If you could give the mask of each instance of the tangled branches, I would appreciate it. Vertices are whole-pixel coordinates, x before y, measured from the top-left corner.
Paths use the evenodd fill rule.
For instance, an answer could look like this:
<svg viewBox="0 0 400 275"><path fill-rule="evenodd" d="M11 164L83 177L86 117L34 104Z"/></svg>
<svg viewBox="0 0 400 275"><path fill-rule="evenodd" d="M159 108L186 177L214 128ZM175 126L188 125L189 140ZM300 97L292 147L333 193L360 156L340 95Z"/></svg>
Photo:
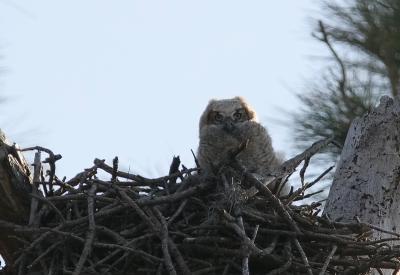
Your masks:
<svg viewBox="0 0 400 275"><path fill-rule="evenodd" d="M244 169L233 157L228 162L228 168L213 176L205 176L197 169L180 168L180 158L174 158L168 176L152 179L123 172L118 169L118 158L114 159L111 167L103 160L96 159L93 166L67 181L59 179L55 174L55 163L60 157L41 147L27 148L37 150L34 166L34 183L31 195L31 210L28 225L22 225L0 220L0 227L11 231L9 238L15 238L21 242L21 249L15 257L15 269L19 275L39 271L45 274L244 274L359 274L367 272L371 268L399 269L400 265L396 258L400 256L400 249L387 245L387 241L400 240L400 235L393 233L393 238L381 240L367 239L372 230L380 230L363 223L343 223L330 221L328 217L320 217L321 203L299 204L302 199L310 197L309 188L319 182L333 167L328 169L313 181L306 182L304 175L311 157L331 141L325 140L315 144L303 153L284 163L269 179L273 190ZM301 187L281 197L276 195L281 185L285 184L302 162L300 173ZM42 175L40 152L47 152L50 156L43 162L48 162L50 167L47 175ZM108 178L98 176L99 169L107 173ZM236 171L236 178L230 177L229 169Z"/></svg>

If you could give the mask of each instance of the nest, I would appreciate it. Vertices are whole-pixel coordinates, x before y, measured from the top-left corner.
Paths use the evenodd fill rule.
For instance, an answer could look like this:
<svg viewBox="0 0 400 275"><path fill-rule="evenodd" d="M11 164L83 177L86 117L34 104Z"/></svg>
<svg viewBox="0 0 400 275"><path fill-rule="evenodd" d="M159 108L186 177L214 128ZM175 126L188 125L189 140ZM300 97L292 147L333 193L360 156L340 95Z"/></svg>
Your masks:
<svg viewBox="0 0 400 275"><path fill-rule="evenodd" d="M372 230L380 230L368 224L334 222L320 215L321 203L317 202L301 205L300 201L313 195L308 189L318 183L333 168L330 167L314 180L307 182L304 177L310 158L328 144L328 139L315 144L303 153L285 162L269 179L275 190L271 190L235 161L235 151L225 167L212 176L202 175L198 168L188 169L180 164L179 158L173 159L168 176L152 179L123 172L118 169L118 157L108 166L104 160L95 159L93 166L67 181L59 179L55 174L55 163L59 157L46 148L36 147L27 149L47 152L50 156L44 161L49 163L50 168L46 176L40 174L41 161L36 152L34 171L34 187L31 194L31 213L28 226L1 222L1 226L11 229L14 235L21 243L22 248L15 259L16 270L21 274L29 274L39 270L45 274L249 274L360 274L368 272L372 268L398 269L400 252L382 240L375 241L369 239ZM301 187L284 196L277 196L279 189L302 163L300 174ZM98 176L100 169L109 176ZM399 239L399 235L393 233L395 239Z"/></svg>

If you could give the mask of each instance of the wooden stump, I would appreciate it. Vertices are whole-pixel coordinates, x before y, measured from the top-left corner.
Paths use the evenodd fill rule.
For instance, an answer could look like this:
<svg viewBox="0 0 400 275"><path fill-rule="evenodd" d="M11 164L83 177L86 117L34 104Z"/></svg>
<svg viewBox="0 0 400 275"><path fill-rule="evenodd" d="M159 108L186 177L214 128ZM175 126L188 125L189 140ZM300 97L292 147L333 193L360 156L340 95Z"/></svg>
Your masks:
<svg viewBox="0 0 400 275"><path fill-rule="evenodd" d="M393 99L385 96L380 99L380 105L364 116L353 121L349 130L341 156L334 177L324 212L333 220L352 222L357 220L374 225L386 230L399 232L400 228L400 126L400 98ZM373 238L380 239L393 236L381 231L374 231Z"/></svg>

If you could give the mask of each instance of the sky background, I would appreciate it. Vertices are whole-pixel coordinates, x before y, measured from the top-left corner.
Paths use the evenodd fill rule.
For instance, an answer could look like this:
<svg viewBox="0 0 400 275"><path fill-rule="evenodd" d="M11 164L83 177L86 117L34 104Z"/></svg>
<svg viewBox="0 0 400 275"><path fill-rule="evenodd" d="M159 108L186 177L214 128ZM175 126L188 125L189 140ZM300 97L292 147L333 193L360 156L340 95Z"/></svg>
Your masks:
<svg viewBox="0 0 400 275"><path fill-rule="evenodd" d="M50 148L64 157L58 162L57 175L70 177L92 165L94 158L106 158L110 164L114 156L119 156L121 165L130 171L152 176L166 174L173 155L179 155L186 166L194 166L190 150L196 150L198 141L198 119L210 98L227 98L239 95L244 96L256 110L262 123L269 129L275 149L290 157L295 153L289 125L277 121L291 121L286 113L298 109L300 105L293 93L304 91L306 80L318 76L321 67L316 57L327 56L325 49L312 39L310 18L318 15L318 1L305 0L255 1L214 0L190 1L159 1L153 0L133 1L77 0L61 1L39 0L0 0L0 64L5 70L1 78L0 93L8 98L7 104L0 105L0 126L10 138L23 146L39 145Z"/></svg>

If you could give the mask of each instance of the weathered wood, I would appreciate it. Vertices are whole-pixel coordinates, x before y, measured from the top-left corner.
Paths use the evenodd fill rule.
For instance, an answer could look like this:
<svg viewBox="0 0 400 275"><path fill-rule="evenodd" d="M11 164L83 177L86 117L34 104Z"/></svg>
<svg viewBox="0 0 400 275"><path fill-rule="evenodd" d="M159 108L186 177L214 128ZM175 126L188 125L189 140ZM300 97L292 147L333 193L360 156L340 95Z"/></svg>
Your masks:
<svg viewBox="0 0 400 275"><path fill-rule="evenodd" d="M16 150L17 146L10 143L6 138L3 132L0 131L0 216L0 220L11 222L18 224L24 225L28 223L29 216L31 187L32 181L27 163L21 153ZM12 238L13 232L3 228L0 232L0 254L6 262L7 267L13 266L11 255L17 251L20 247L20 244L16 239Z"/></svg>
<svg viewBox="0 0 400 275"><path fill-rule="evenodd" d="M333 220L349 221L353 222L358 220L389 231L400 231L400 189L399 185L400 175L400 98L393 99L385 96L380 99L380 105L364 116L353 121L349 130L341 156L339 160L324 212ZM377 240L391 236L381 231L374 231L373 238Z"/></svg>

